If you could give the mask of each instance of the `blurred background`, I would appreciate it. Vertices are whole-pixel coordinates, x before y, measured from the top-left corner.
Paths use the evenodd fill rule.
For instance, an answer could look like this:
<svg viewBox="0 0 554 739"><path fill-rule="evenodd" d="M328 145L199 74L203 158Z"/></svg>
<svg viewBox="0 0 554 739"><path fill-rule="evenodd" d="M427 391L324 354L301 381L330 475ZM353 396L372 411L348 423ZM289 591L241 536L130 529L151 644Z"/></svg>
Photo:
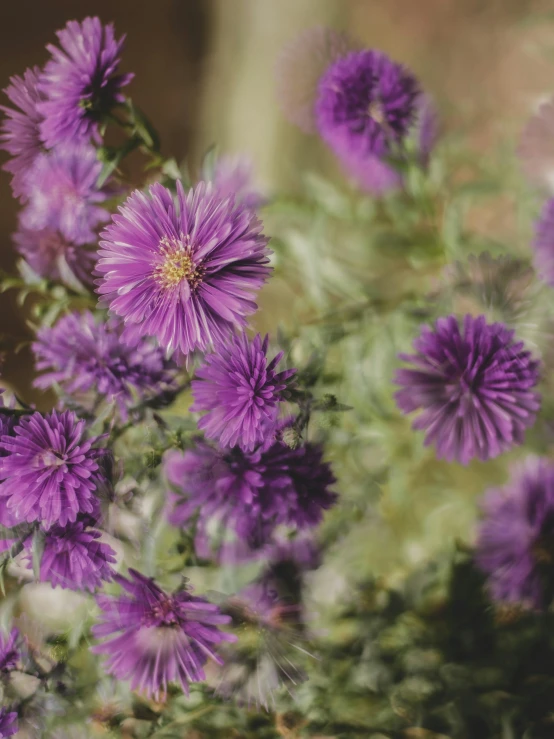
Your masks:
<svg viewBox="0 0 554 739"><path fill-rule="evenodd" d="M553 91L554 33L554 0L341 0L155 0L42 0L22 0L0 3L0 88L6 87L12 74L21 74L26 67L45 63L45 44L55 42L55 32L69 20L97 14L104 22L114 21L118 35L128 34L122 68L137 75L128 92L159 129L165 153L187 160L192 172L196 172L204 152L216 142L221 152L250 154L260 183L270 192L298 188L301 172L310 169L333 174L335 164L316 137L306 136L287 122L280 113L275 93L275 64L281 49L301 31L314 25L327 25L347 31L366 45L377 47L410 66L439 104L444 128L467 140L470 148L486 150L516 136L525 120L543 97ZM0 175L0 269L14 271L14 255L10 236L15 226L17 203L12 198L7 174ZM0 331L7 346L27 335L22 311L14 304L15 292L0 296ZM26 351L6 358L3 375L26 400L37 399L29 387L33 366ZM483 227L489 230L502 222L502 212L482 212Z"/></svg>

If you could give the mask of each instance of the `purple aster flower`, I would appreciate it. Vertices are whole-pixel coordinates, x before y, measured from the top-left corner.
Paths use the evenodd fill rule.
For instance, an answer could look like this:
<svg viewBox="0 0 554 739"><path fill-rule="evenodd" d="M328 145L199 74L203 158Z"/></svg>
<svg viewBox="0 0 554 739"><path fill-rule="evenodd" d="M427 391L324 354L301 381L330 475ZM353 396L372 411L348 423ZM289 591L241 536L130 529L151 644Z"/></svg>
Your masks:
<svg viewBox="0 0 554 739"><path fill-rule="evenodd" d="M15 428L13 437L4 435L0 441L0 447L10 453L0 459L0 497L7 499L8 510L20 521L32 522L40 521L46 529L58 524L62 526L75 521L78 513L94 513L97 509L97 501L93 495L98 484L99 468L96 460L97 452L90 447L97 440L85 438L85 422L78 420L74 413L53 411L46 416L36 413L21 419Z"/></svg>
<svg viewBox="0 0 554 739"><path fill-rule="evenodd" d="M44 532L43 549L40 561L39 582L50 582L53 587L59 586L64 589L93 591L102 586L103 581L110 581L114 574L111 565L116 563L115 553L111 547L99 541L101 533L93 528L87 528L85 522L79 520L64 527L55 525L49 530ZM28 552L32 555L32 542L29 540Z"/></svg>
<svg viewBox="0 0 554 739"><path fill-rule="evenodd" d="M8 634L6 634L0 630L0 672L8 672L15 669L20 658L19 650L16 643L19 641L19 631L15 628Z"/></svg>
<svg viewBox="0 0 554 739"><path fill-rule="evenodd" d="M329 508L336 502L336 494L330 491L335 479L329 466L323 460L320 446L308 443L294 450L276 441L247 454L238 448L230 450L219 450L201 442L192 450L184 452L173 451L166 455L164 466L165 475L177 492L171 498L169 521L176 526L187 525L194 514L200 512L199 527L204 529L208 520L213 517L222 524L224 530L231 529L252 550L259 550L270 543L275 527L281 524L301 529L312 527L320 522L324 510Z"/></svg>
<svg viewBox="0 0 554 739"><path fill-rule="evenodd" d="M276 372L276 368L283 355L280 351L271 362L267 362L268 336L262 341L259 334L251 341L244 334L232 337L228 345L205 357L204 365L199 368L192 386L194 401L191 411L209 411L197 424L208 438L218 440L221 445L230 447L238 445L245 451L251 451L262 442L267 434L267 424L272 424L280 401L285 397L288 380L296 373L295 369Z"/></svg>
<svg viewBox="0 0 554 739"><path fill-rule="evenodd" d="M49 228L38 230L30 230L21 225L13 236L13 240L19 253L37 276L56 281L61 281L73 287L75 280L81 285L90 285L93 281L92 275L96 261L96 252L83 246L76 246L67 240L59 231Z"/></svg>
<svg viewBox="0 0 554 739"><path fill-rule="evenodd" d="M116 574L115 579L127 591L116 597L104 595L97 596L97 603L102 611L100 623L92 628L94 637L105 640L91 650L96 653L106 655L105 665L108 672L120 680L131 680L131 689L142 691L151 696L156 696L167 689L168 682L179 682L187 695L189 683L205 680L203 667L209 658L221 665L221 661L214 649L223 642L235 641L234 635L219 631L220 625L229 623L230 618L222 614L217 606L184 590L168 595L150 579L130 568L130 580Z"/></svg>
<svg viewBox="0 0 554 739"><path fill-rule="evenodd" d="M69 21L64 29L57 32L61 49L53 45L46 46L52 57L47 63L39 81L39 89L46 99L37 106L44 117L41 127L41 137L49 148L72 141L88 141L92 139L98 144L101 140L99 125L105 115L115 104L125 102L121 89L131 81L133 74L116 74L125 37L115 41L113 24L103 26L97 17L87 17L81 22Z"/></svg>
<svg viewBox="0 0 554 739"><path fill-rule="evenodd" d="M540 397L532 391L539 379L538 362L534 361L522 342L514 342L514 332L499 323L487 324L484 316L474 317L466 315L461 329L457 317L451 316L438 319L434 329L423 327L420 337L414 341L415 355L400 355L401 359L412 364L415 368L398 370L395 383L403 387L395 395L398 406L405 414L420 409L421 413L413 424L413 428L427 431L425 445L436 443L438 457L466 464L475 457L484 460L494 457L523 441L525 429L533 424L540 405Z"/></svg>
<svg viewBox="0 0 554 739"><path fill-rule="evenodd" d="M10 711L8 707L0 707L0 739L4 739L15 734L18 730L18 714L14 711Z"/></svg>
<svg viewBox="0 0 554 739"><path fill-rule="evenodd" d="M43 118L36 105L44 99L38 90L38 81L41 70L37 67L25 71L23 77L15 76L10 79L10 85L3 91L15 108L0 106L6 116L0 129L0 146L12 156L11 160L3 165L3 169L13 174L12 185L15 197L26 197L25 184L26 175L37 157L41 152L43 147L40 139L39 128Z"/></svg>
<svg viewBox="0 0 554 739"><path fill-rule="evenodd" d="M55 150L37 157L27 177L26 191L29 201L21 216L21 225L29 230L38 231L45 229L59 231L64 238L76 245L96 242L98 226L109 219L109 213L100 205L113 195L108 188L98 189L96 183L102 167L93 147L85 144L67 144L58 146Z"/></svg>
<svg viewBox="0 0 554 739"><path fill-rule="evenodd" d="M244 156L231 156L227 155L218 158L215 164L212 180L215 190L222 199L234 197L236 202L254 210L256 210L266 204L267 200L253 185L253 165L251 160Z"/></svg>
<svg viewBox="0 0 554 739"><path fill-rule="evenodd" d="M39 330L33 348L36 358L36 369L44 373L35 380L35 387L49 388L59 385L64 393L78 401L84 408L91 409L100 396L116 403L121 417L126 419L129 408L174 386L175 373L166 361L161 350L147 341L142 341L134 348L121 342L122 325L113 320L105 322L97 318L91 313L87 311L81 313L70 313L60 319L53 328L43 327Z"/></svg>
<svg viewBox="0 0 554 739"><path fill-rule="evenodd" d="M370 155L382 157L394 152L394 148L402 142L416 118L416 103L419 92L416 80L404 67L391 61L385 54L371 50L352 52L331 64L320 80L316 108L317 124L320 135L337 154L356 154L363 157Z"/></svg>
<svg viewBox="0 0 554 739"><path fill-rule="evenodd" d="M139 191L133 193L103 233L97 269L103 278L98 289L112 311L143 335L154 336L165 351L187 356L195 349L204 351L211 345L222 343L235 326L246 326L246 317L258 309L252 297L269 275L267 240L261 233L261 224L252 210L220 197L211 185L200 182L185 195L181 182L177 182L177 203L169 191L158 183L150 187L150 197Z"/></svg>
<svg viewBox="0 0 554 739"><path fill-rule="evenodd" d="M551 287L554 287L554 198L547 201L543 208L542 213L536 227L536 232L533 245L534 249L534 265L537 273L542 280Z"/></svg>
<svg viewBox="0 0 554 739"><path fill-rule="evenodd" d="M530 458L516 469L510 482L504 488L488 490L482 504L484 517L479 528L475 558L478 565L487 576L488 587L494 600L505 602L519 602L535 608L544 608L551 597L554 571L554 466L549 460Z"/></svg>

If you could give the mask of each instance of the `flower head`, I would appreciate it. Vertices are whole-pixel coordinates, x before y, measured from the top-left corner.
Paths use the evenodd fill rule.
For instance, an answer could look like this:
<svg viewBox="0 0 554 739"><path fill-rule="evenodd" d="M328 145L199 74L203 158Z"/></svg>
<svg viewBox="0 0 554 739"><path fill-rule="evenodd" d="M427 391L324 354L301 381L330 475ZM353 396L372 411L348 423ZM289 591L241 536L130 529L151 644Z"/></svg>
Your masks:
<svg viewBox="0 0 554 739"><path fill-rule="evenodd" d="M539 220L536 226L536 230L535 239L533 244L534 250L534 262L537 273L545 283L554 288L554 197L546 202Z"/></svg>
<svg viewBox="0 0 554 739"><path fill-rule="evenodd" d="M98 509L94 493L98 483L99 469L96 459L97 454L92 445L95 439L85 439L85 422L78 420L74 413L53 411L46 416L36 413L22 418L14 430L14 436L3 436L0 445L9 455L0 458L0 497L6 498L8 510L20 521L32 522L40 521L47 530L55 524L62 526L75 521L79 513L93 513Z"/></svg>
<svg viewBox="0 0 554 739"><path fill-rule="evenodd" d="M279 403L284 397L287 381L297 370L275 371L284 353L278 353L271 362L267 362L268 336L262 341L259 334L251 341L243 334L231 338L230 342L216 353L208 355L196 374L197 379L192 382L194 401L191 411L209 411L198 423L208 438L218 440L221 445L230 447L238 445L245 451L251 451L262 442L267 434L267 425L272 423Z"/></svg>
<svg viewBox="0 0 554 739"><path fill-rule="evenodd" d="M476 562L486 575L492 597L499 602L519 602L539 609L548 605L546 599L552 598L552 587L554 580L554 465L547 460L531 458L516 469L510 482L503 488L489 490L485 495L482 506L484 517L479 527L476 551Z"/></svg>
<svg viewBox="0 0 554 739"><path fill-rule="evenodd" d="M93 648L93 652L106 655L106 670L120 680L130 680L132 689L156 696L171 682L179 682L187 695L189 683L205 680L203 666L209 658L222 664L214 649L223 642L235 640L233 635L221 632L218 627L229 622L230 618L222 614L217 606L199 597L192 596L186 589L171 594L164 592L154 581L131 569L128 579L118 575L114 578L126 591L117 597L102 595L97 596L97 602L102 612L99 624L93 627L93 636L104 641Z"/></svg>
<svg viewBox="0 0 554 739"><path fill-rule="evenodd" d="M414 122L416 115L416 101L419 94L419 89L415 78L400 65L393 62L384 54L371 50L352 52L331 64L320 80L316 108L317 125L320 135L337 154L356 154L363 157L370 155L382 157L392 152L394 147L402 142Z"/></svg>
<svg viewBox="0 0 554 739"><path fill-rule="evenodd" d="M234 197L236 202L247 208L256 210L266 204L267 198L253 186L253 164L247 156L234 156L226 155L217 158L211 180L216 191L222 199Z"/></svg>
<svg viewBox="0 0 554 739"><path fill-rule="evenodd" d="M0 707L0 739L4 739L15 734L18 730L18 714L14 711L10 711L8 707Z"/></svg>
<svg viewBox="0 0 554 739"><path fill-rule="evenodd" d="M8 635L1 631L0 632L0 672L7 672L15 669L20 658L20 654L17 645L19 638L19 632L15 627Z"/></svg>
<svg viewBox="0 0 554 739"><path fill-rule="evenodd" d="M41 136L48 148L59 144L74 141L100 141L99 124L107 112L116 104L125 101L121 89L132 80L133 74L116 74L119 63L119 57L125 38L115 41L113 24L103 26L97 17L87 17L81 22L69 21L64 29L57 32L61 49L53 45L46 46L52 58L48 61L40 78L39 89L46 99L37 106L44 119L41 126Z"/></svg>
<svg viewBox="0 0 554 739"><path fill-rule="evenodd" d="M173 386L175 373L171 370L160 349L144 340L134 347L128 346L121 341L122 326L116 321L102 321L94 317L92 313L86 311L82 313L70 313L60 319L53 328L45 326L39 329L33 348L36 358L36 369L44 373L35 380L35 387L49 388L59 384L64 393L76 400L85 408L91 408L100 396L116 403L121 417L126 418L129 408L138 402L155 396Z"/></svg>
<svg viewBox="0 0 554 739"><path fill-rule="evenodd" d="M186 356L196 349L204 351L211 345L222 343L236 326L246 326L246 317L257 309L253 296L269 275L267 241L261 232L261 224L251 210L229 199L222 199L212 186L201 182L185 194L182 184L177 182L177 203L169 191L158 183L150 187L150 197L138 190L133 193L103 233L97 271L102 277L98 290L113 312L143 335L154 336L166 352Z"/></svg>
<svg viewBox="0 0 554 739"><path fill-rule="evenodd" d="M395 395L399 407L405 414L420 409L421 413L414 423L414 428L427 430L425 445L435 443L439 457L467 464L474 457L484 460L497 456L516 444L522 443L525 429L533 424L540 405L539 397L533 390L539 379L538 364L524 348L522 342L514 342L514 332L499 323L488 324L483 315L475 318L467 314L461 327L455 316L440 318L433 329L424 326L420 337L414 341L415 355L400 355L401 359L412 364L415 368L397 370L395 382L402 387Z"/></svg>
<svg viewBox="0 0 554 739"><path fill-rule="evenodd" d="M26 179L26 192L29 201L21 216L21 223L24 228L34 231L47 229L59 232L64 238L76 245L80 245L94 242L97 237L97 227L109 219L109 213L100 205L112 195L107 187L98 190L96 183L102 167L93 147L85 144L67 144L58 146L55 150L37 157Z"/></svg>
<svg viewBox="0 0 554 739"><path fill-rule="evenodd" d="M15 108L0 106L6 116L0 129L0 147L8 152L12 158L2 167L13 175L12 186L15 197L26 196L25 185L26 175L37 157L42 152L42 143L40 138L39 127L43 118L37 106L43 98L38 89L38 83L40 71L38 67L25 70L23 77L14 76L10 80L10 84L4 91Z"/></svg>

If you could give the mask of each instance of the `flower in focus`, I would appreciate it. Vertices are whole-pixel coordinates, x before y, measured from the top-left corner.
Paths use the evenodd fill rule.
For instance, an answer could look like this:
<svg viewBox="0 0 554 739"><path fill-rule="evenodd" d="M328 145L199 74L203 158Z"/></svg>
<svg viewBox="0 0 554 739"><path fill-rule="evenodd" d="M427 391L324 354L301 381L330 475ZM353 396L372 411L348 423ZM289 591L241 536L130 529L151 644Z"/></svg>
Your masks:
<svg viewBox="0 0 554 739"><path fill-rule="evenodd" d="M538 110L527 123L522 133L518 150L518 154L523 171L530 181L545 188L552 193L554 189L554 97L540 106Z"/></svg>
<svg viewBox="0 0 554 739"><path fill-rule="evenodd" d="M315 133L317 129L315 117L315 106L319 81L329 65L353 50L355 44L347 35L328 28L317 26L303 31L284 48L279 57L276 70L277 82L277 96L284 116L306 133Z"/></svg>
<svg viewBox="0 0 554 739"><path fill-rule="evenodd" d="M133 74L116 74L119 63L119 57L125 38L115 41L113 24L103 26L97 17L87 17L81 22L69 21L64 29L57 32L61 49L53 45L46 46L52 57L47 63L39 81L39 89L46 99L37 107L44 118L41 126L41 136L48 148L73 141L90 141L100 142L99 123L115 104L124 102L122 88L131 81Z"/></svg>
<svg viewBox="0 0 554 739"><path fill-rule="evenodd" d="M543 209L539 220L536 226L536 232L533 245L534 249L534 262L537 273L542 280L551 287L554 287L554 198L547 201Z"/></svg>
<svg viewBox="0 0 554 739"><path fill-rule="evenodd" d="M81 144L58 145L55 150L37 157L28 175L26 182L26 192L29 201L21 216L20 222L23 227L32 231L40 231L47 229L59 232L64 238L76 245L88 244L96 240L98 226L109 219L109 212L100 205L112 196L108 188L98 189L96 183L102 167L92 146Z"/></svg>
<svg viewBox="0 0 554 739"><path fill-rule="evenodd" d="M422 410L412 427L426 431L425 445L436 443L438 457L466 464L475 457L487 461L523 441L524 431L533 424L540 405L540 398L533 390L539 379L538 364L524 348L522 342L514 342L514 332L499 323L487 324L483 315L476 318L466 314L462 328L455 316L440 318L433 329L424 326L419 338L414 341L415 355L400 355L401 359L413 365L413 369L397 370L395 383L403 388L395 394L398 406L405 413Z"/></svg>
<svg viewBox="0 0 554 739"><path fill-rule="evenodd" d="M153 397L172 386L175 375L165 360L162 351L147 341L142 341L135 347L126 346L121 340L122 327L115 321L103 322L88 311L81 313L70 313L61 318L53 328L43 326L37 333L37 339L33 345L37 370L44 373L35 380L35 387L50 388L59 384L64 393L76 400L87 409L91 409L100 395L116 403L121 417L125 419L129 409L134 403Z"/></svg>
<svg viewBox="0 0 554 739"><path fill-rule="evenodd" d="M185 194L181 183L177 181L177 203L169 191L158 183L150 187L150 197L138 190L133 193L103 233L97 269L102 278L98 290L112 312L120 317L138 333L155 337L165 351L187 357L195 348L204 351L212 345L221 344L235 327L246 326L246 317L257 309L253 296L269 275L267 240L261 233L261 224L251 209L219 196L212 186L201 182Z"/></svg>
<svg viewBox="0 0 554 739"><path fill-rule="evenodd" d="M42 143L40 138L39 127L43 117L36 106L43 98L38 89L38 83L40 71L38 67L25 70L23 77L15 76L10 79L10 84L4 91L15 108L0 106L6 116L0 129L0 147L8 152L12 158L3 165L3 169L13 174L12 185L14 196L21 197L26 195L25 186L26 175L37 157L42 151Z"/></svg>
<svg viewBox="0 0 554 739"><path fill-rule="evenodd" d="M85 439L85 423L69 411L60 412L54 411L45 416L37 413L21 418L14 430L14 437L4 435L0 441L0 447L9 453L0 459L0 497L7 499L7 509L20 522L40 521L47 530L55 524L63 526L76 520L78 513L94 513L97 509L97 501L93 495L98 483L99 468L96 459L96 452L91 448L95 439Z"/></svg>
<svg viewBox="0 0 554 739"><path fill-rule="evenodd" d="M384 54L370 50L352 52L331 64L322 77L319 83L316 111L318 130L321 136L337 155L366 157L375 156L380 158L393 153L396 146L402 143L416 118L416 102L420 92L415 78L400 65L393 62Z"/></svg>
<svg viewBox="0 0 554 739"><path fill-rule="evenodd" d="M253 185L253 163L245 156L220 156L216 162L211 180L215 190L222 199L231 198L245 207L256 210L266 204L267 200Z"/></svg>
<svg viewBox="0 0 554 739"><path fill-rule="evenodd" d="M6 634L0 630L0 672L7 672L15 669L20 658L20 654L17 645L19 638L19 631L15 628L8 634Z"/></svg>
<svg viewBox="0 0 554 739"><path fill-rule="evenodd" d="M268 336L262 341L259 334L251 341L243 334L239 336L234 335L226 346L205 357L204 364L197 370L196 379L191 383L194 400L191 412L208 411L200 420L198 425L208 438L218 440L221 445L230 447L237 446L246 451L251 451L262 442L267 434L267 425L272 423L280 401L284 398L288 380L296 373L295 369L276 372L276 368L284 353L278 353L271 362L267 362Z"/></svg>
<svg viewBox="0 0 554 739"><path fill-rule="evenodd" d="M499 602L519 602L535 608L546 607L553 594L554 576L554 465L548 460L531 458L517 468L510 481L504 488L488 490L482 504L484 518L479 527L475 558L478 565L485 574L492 597Z"/></svg>
<svg viewBox="0 0 554 739"><path fill-rule="evenodd" d="M4 739L15 734L18 730L18 714L14 711L10 711L8 707L0 707L0 738Z"/></svg>
<svg viewBox="0 0 554 739"><path fill-rule="evenodd" d="M190 683L206 679L203 668L209 657L221 665L221 660L214 650L222 642L234 640L234 635L219 631L219 626L230 622L230 618L222 614L217 606L184 590L168 595L150 579L130 568L129 579L116 575L115 579L126 591L118 596L99 595L96 600L102 612L99 623L93 627L93 636L104 641L91 649L94 653L106 655L105 665L108 672L119 679L131 681L131 690L138 690L155 697L166 690L169 682L179 682L187 695Z"/></svg>
<svg viewBox="0 0 554 739"><path fill-rule="evenodd" d="M66 526L54 526L44 533L43 549L40 561L39 582L50 582L52 586L82 591L87 590L91 592L102 585L102 582L112 580L113 573L111 565L116 563L115 552L109 546L99 541L101 535L99 531L86 527L82 521L77 521Z"/></svg>

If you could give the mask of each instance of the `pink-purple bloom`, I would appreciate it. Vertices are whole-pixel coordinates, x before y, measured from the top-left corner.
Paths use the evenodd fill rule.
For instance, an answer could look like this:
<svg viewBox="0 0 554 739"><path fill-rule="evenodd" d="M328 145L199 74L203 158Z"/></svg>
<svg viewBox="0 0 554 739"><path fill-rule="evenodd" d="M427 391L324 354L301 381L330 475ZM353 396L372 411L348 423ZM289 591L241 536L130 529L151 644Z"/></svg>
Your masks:
<svg viewBox="0 0 554 739"><path fill-rule="evenodd" d="M107 187L97 188L97 182L102 166L93 147L86 144L60 144L57 148L46 154L39 154L27 176L26 183L27 204L21 215L21 224L24 228L35 231L46 229L57 231L70 242L77 245L87 244L96 241L98 227L109 219L109 212L101 205L114 194Z"/></svg>
<svg viewBox="0 0 554 739"><path fill-rule="evenodd" d="M534 251L534 264L537 273L542 280L550 286L554 288L554 198L547 200L544 206L539 220L536 226L536 231L533 245Z"/></svg>
<svg viewBox="0 0 554 739"><path fill-rule="evenodd" d="M98 291L113 313L121 317L135 334L154 336L165 351L186 357L196 349L203 351L226 340L232 329L246 326L246 318L258 308L253 297L269 275L267 240L262 233L261 224L252 210L229 199L222 199L212 185L201 182L185 194L181 183L177 181L177 199L161 184L150 186L149 195L135 190L102 234L97 271L102 277Z"/></svg>
<svg viewBox="0 0 554 739"><path fill-rule="evenodd" d="M0 707L0 739L4 739L15 734L18 730L18 716L17 712L11 710L7 707Z"/></svg>
<svg viewBox="0 0 554 739"><path fill-rule="evenodd" d="M97 461L98 451L91 448L96 439L86 439L85 423L69 411L59 412L53 411L43 417L39 412L23 417L13 431L13 436L4 435L0 441L0 447L9 453L0 459L0 497L6 499L8 511L20 522L40 522L46 530L57 524L64 526L76 520L79 513L94 513L97 509L97 502L94 495L100 473Z"/></svg>
<svg viewBox="0 0 554 739"><path fill-rule="evenodd" d="M13 192L16 197L26 197L25 184L26 175L37 157L43 149L39 128L43 118L36 105L44 99L38 89L38 82L41 71L38 67L25 70L23 77L15 76L10 79L10 85L3 91L15 107L0 106L5 116L0 129L0 147L8 152L12 158L2 167L13 175L12 184Z"/></svg>
<svg viewBox="0 0 554 739"><path fill-rule="evenodd" d="M269 363L266 355L269 342L268 335L262 340L259 334L250 342L246 334L231 337L227 345L206 357L203 365L197 370L196 379L192 383L194 403L190 410L196 412L209 411L200 420L198 425L208 438L216 440L223 446L232 447L237 445L245 451L251 451L263 441L268 432L267 425L271 426L280 403L286 395L287 381L296 373L295 369L275 371L283 355L280 351Z"/></svg>
<svg viewBox="0 0 554 739"><path fill-rule="evenodd" d="M548 459L529 458L516 469L509 483L503 488L488 490L482 503L483 519L479 527L475 558L480 569L486 574L488 587L493 599L500 602L519 603L538 609L546 607L552 596L554 581L554 465Z"/></svg>
<svg viewBox="0 0 554 739"><path fill-rule="evenodd" d="M40 77L39 88L45 99L37 106L44 119L41 125L41 136L47 147L54 147L60 144L73 141L91 141L100 142L99 124L115 104L124 102L122 88L131 81L133 74L117 74L120 56L125 37L115 40L113 24L103 25L97 17L87 17L82 22L70 21L57 34L61 48L51 45L46 46L52 57L46 64Z"/></svg>
<svg viewBox="0 0 554 739"><path fill-rule="evenodd" d="M236 202L254 210L256 210L266 204L267 198L253 185L253 163L247 156L237 156L225 155L218 158L215 164L212 179L214 187L221 198L234 197Z"/></svg>
<svg viewBox="0 0 554 739"><path fill-rule="evenodd" d="M17 645L19 640L19 632L15 627L7 634L0 629L0 672L8 672L15 669L20 659L20 653Z"/></svg>
<svg viewBox="0 0 554 739"><path fill-rule="evenodd" d="M99 595L96 600L102 612L99 623L92 628L94 636L103 641L91 650L105 656L105 667L109 673L122 680L130 680L131 688L157 697L172 682L177 682L188 695L189 683L205 680L203 667L209 658L218 663L223 663L215 651L222 642L234 641L234 635L220 631L219 626L229 623L230 618L220 612L218 606L183 589L170 593L165 592L150 578L130 568L129 579L116 574L115 579L122 587L124 592L118 596Z"/></svg>
<svg viewBox="0 0 554 739"><path fill-rule="evenodd" d="M123 326L114 319L105 321L86 311L82 313L70 313L60 319L53 328L45 326L39 329L33 348L36 358L36 369L41 373L34 382L35 386L44 389L59 386L65 395L69 396L83 407L91 411L100 396L117 405L119 415L125 419L130 408L161 393L174 388L175 372L165 359L162 351L147 340L140 340L135 347L122 342L121 337Z"/></svg>
<svg viewBox="0 0 554 739"><path fill-rule="evenodd" d="M539 381L539 364L524 347L523 343L514 340L514 332L500 323L487 323L484 316L474 317L466 315L462 325L454 315L438 319L434 329L425 326L414 344L416 354L399 356L413 368L397 370L395 383L402 387L395 395L398 406L405 413L421 410L412 427L426 431L425 445L435 444L438 457L467 464L473 458L490 459L523 442L525 429L533 425L540 406L540 397L533 389Z"/></svg>

